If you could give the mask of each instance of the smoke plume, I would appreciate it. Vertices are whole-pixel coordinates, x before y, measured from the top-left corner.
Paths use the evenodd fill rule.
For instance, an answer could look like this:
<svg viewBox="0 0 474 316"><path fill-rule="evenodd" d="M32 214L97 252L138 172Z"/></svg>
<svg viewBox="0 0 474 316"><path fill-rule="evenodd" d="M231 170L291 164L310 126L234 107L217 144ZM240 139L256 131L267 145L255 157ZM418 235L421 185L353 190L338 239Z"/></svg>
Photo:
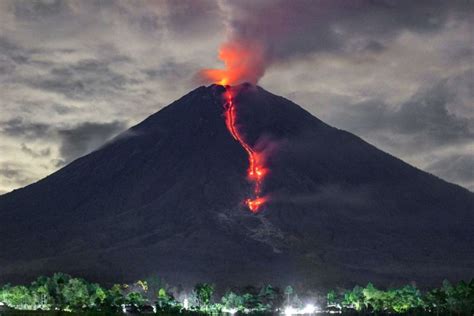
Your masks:
<svg viewBox="0 0 474 316"><path fill-rule="evenodd" d="M459 1L454 3L440 0L424 1L401 0L397 1L385 0L378 1L366 0L349 1L337 0L264 0L256 1L243 0L218 2L227 22L227 40L220 48L218 58L223 61L225 69L205 69L200 72L201 79L207 82L212 82L224 85L234 85L244 82L257 83L271 64L284 63L314 55L327 53L339 55L351 55L368 52L374 54L382 52L390 41L403 32L427 33L438 30L451 18L459 19L469 12L467 2Z"/></svg>

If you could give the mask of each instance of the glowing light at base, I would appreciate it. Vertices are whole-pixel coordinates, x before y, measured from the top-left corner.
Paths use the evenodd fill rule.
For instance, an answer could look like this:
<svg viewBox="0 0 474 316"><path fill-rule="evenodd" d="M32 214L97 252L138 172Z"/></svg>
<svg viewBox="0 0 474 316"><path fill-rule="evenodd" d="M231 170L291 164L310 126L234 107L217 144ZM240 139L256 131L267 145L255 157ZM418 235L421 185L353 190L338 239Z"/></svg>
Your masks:
<svg viewBox="0 0 474 316"><path fill-rule="evenodd" d="M255 213L258 212L261 207L269 198L262 196L262 185L265 175L267 175L268 171L264 164L264 155L254 150L244 139L240 133L236 125L236 121L237 115L231 87L226 86L225 98L225 102L224 106L225 110L225 121L227 128L232 136L244 149L248 155L249 163L249 167L247 171L247 179L252 182L254 186L252 197L245 200L245 203L251 212Z"/></svg>
<svg viewBox="0 0 474 316"><path fill-rule="evenodd" d="M283 314L288 316L295 315L307 315L314 314L319 312L316 306L312 304L308 304L301 308L297 308L290 306L286 306L283 311Z"/></svg>
<svg viewBox="0 0 474 316"><path fill-rule="evenodd" d="M297 309L291 306L286 306L284 310L284 314L288 316L294 315L297 314Z"/></svg>
<svg viewBox="0 0 474 316"><path fill-rule="evenodd" d="M225 306L222 310L223 313L228 313L232 315L235 315L238 311L238 309L236 308L225 308Z"/></svg>

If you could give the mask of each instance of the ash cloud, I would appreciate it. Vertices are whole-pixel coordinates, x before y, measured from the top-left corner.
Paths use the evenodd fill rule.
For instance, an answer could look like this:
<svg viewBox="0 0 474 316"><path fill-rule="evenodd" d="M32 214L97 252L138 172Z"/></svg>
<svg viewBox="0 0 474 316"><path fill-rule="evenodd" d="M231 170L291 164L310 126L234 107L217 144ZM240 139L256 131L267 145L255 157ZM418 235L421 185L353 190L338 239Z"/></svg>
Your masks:
<svg viewBox="0 0 474 316"><path fill-rule="evenodd" d="M467 1L411 1L407 0L397 1L372 1L368 0L356 1L323 0L317 1L309 0L293 1L289 0L269 1L244 1L226 2L226 9L229 13L228 22L229 44L246 47L250 52L256 48L263 51L264 57L256 56L255 62L261 62L257 75L263 76L266 68L275 63L286 63L292 60L314 54L353 54L358 51L366 51L378 54L383 51L392 39L407 31L418 33L435 32L443 28L449 18L464 19L471 17L472 7Z"/></svg>

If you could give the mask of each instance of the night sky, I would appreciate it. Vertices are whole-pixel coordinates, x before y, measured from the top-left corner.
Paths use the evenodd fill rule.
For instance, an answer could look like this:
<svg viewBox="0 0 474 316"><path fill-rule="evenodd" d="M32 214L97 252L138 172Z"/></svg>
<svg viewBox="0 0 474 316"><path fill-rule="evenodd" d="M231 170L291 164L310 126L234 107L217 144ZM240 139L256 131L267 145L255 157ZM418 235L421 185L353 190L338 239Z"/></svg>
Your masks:
<svg viewBox="0 0 474 316"><path fill-rule="evenodd" d="M1 0L0 8L0 194L36 181L86 153L203 83L197 75L202 68L223 66L217 57L220 45L233 37L262 49L262 77L258 84L276 94L289 98L329 124L352 132L380 148L426 171L474 191L474 1L395 1L334 0L316 1L291 0L285 1L103 1L41 1Z"/></svg>

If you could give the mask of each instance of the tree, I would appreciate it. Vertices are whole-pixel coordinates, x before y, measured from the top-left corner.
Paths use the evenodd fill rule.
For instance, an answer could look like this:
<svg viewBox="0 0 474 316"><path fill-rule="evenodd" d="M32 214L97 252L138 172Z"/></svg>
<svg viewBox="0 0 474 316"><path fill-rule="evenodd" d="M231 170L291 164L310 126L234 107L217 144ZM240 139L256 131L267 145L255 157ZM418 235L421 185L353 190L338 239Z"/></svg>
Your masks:
<svg viewBox="0 0 474 316"><path fill-rule="evenodd" d="M214 290L214 285L207 283L199 283L195 286L194 290L196 294L196 297L198 301L198 304L203 307L208 307L211 302L212 297Z"/></svg>
<svg viewBox="0 0 474 316"><path fill-rule="evenodd" d="M366 308L372 307L371 308L375 311L380 311L384 310L384 302L386 298L383 291L381 291L374 287L373 283L368 283L367 285L362 291L364 298L364 304Z"/></svg>
<svg viewBox="0 0 474 316"><path fill-rule="evenodd" d="M61 293L64 298L64 306L62 308L66 307L71 310L76 311L85 310L94 303L91 301L91 297L89 294L87 283L83 280L75 278L72 278L66 283L62 289L62 293Z"/></svg>
<svg viewBox="0 0 474 316"><path fill-rule="evenodd" d="M161 311L169 310L177 305L173 295L165 290L165 288L161 288L158 290L157 301L157 306Z"/></svg>
<svg viewBox="0 0 474 316"><path fill-rule="evenodd" d="M93 283L88 285L88 290L90 294L91 302L92 302L94 306L98 306L102 307L106 301L107 296L107 292L98 284Z"/></svg>
<svg viewBox="0 0 474 316"><path fill-rule="evenodd" d="M63 293L64 286L68 283L71 278L72 277L68 275L63 273L56 273L51 277L46 279L46 285L48 289L49 294L52 300L52 308L62 310L66 307L66 300Z"/></svg>
<svg viewBox="0 0 474 316"><path fill-rule="evenodd" d="M2 289L2 299L4 303L13 308L19 309L30 310L34 308L34 299L31 293L27 287L23 286L12 286L14 287L7 286Z"/></svg>
<svg viewBox="0 0 474 316"><path fill-rule="evenodd" d="M33 285L29 288L33 296L36 308L37 309L38 308L42 310L48 310L51 308L52 300L51 296L49 294L47 286L43 284L44 285Z"/></svg>
<svg viewBox="0 0 474 316"><path fill-rule="evenodd" d="M263 309L269 311L273 310L276 306L280 306L283 302L283 296L280 289L276 288L271 285L266 285L261 288L259 293L258 295L258 299L263 306Z"/></svg>
<svg viewBox="0 0 474 316"><path fill-rule="evenodd" d="M115 284L105 293L107 293L105 301L105 305L115 311L117 311L121 310L121 306L125 303L125 298L123 294L122 286L119 284Z"/></svg>
<svg viewBox="0 0 474 316"><path fill-rule="evenodd" d="M131 305L139 309L145 304L146 300L141 293L137 292L131 292L127 294L126 299L126 303Z"/></svg>
<svg viewBox="0 0 474 316"><path fill-rule="evenodd" d="M258 296L251 293L244 293L242 296L244 308L253 311L260 310L262 305L258 298Z"/></svg>
<svg viewBox="0 0 474 316"><path fill-rule="evenodd" d="M327 300L327 305L336 305L338 302L338 297L337 293L333 290L330 290L327 294L326 298Z"/></svg>
<svg viewBox="0 0 474 316"><path fill-rule="evenodd" d="M364 295L363 290L360 286L356 286L351 290L349 290L344 293L344 298L342 302L342 306L345 308L353 308L357 310L357 311L361 311L364 306L365 301L364 300Z"/></svg>
<svg viewBox="0 0 474 316"><path fill-rule="evenodd" d="M413 285L408 285L399 289L389 290L390 295L389 296L391 299L387 307L391 310L397 313L405 313L411 310L423 307L424 306L420 291Z"/></svg>
<svg viewBox="0 0 474 316"><path fill-rule="evenodd" d="M473 280L468 285L466 282L462 281L455 285L450 284L448 281L444 281L441 289L444 293L445 303L446 308L451 312L453 312L459 315L464 314L470 315L472 310L474 309L474 293Z"/></svg>
<svg viewBox="0 0 474 316"><path fill-rule="evenodd" d="M236 309L234 310L242 311L244 308L244 301L243 297L231 291L230 292L226 292L226 293L221 299L221 301L223 305L226 309L231 310Z"/></svg>
<svg viewBox="0 0 474 316"><path fill-rule="evenodd" d="M285 288L285 295L287 295L287 305L291 305L290 297L294 292L293 288L289 285Z"/></svg>
<svg viewBox="0 0 474 316"><path fill-rule="evenodd" d="M165 283L160 277L156 275L152 275L146 279L148 289L147 294L148 299L151 301L156 299L159 297L159 293L160 289L165 288L166 288L166 284Z"/></svg>

